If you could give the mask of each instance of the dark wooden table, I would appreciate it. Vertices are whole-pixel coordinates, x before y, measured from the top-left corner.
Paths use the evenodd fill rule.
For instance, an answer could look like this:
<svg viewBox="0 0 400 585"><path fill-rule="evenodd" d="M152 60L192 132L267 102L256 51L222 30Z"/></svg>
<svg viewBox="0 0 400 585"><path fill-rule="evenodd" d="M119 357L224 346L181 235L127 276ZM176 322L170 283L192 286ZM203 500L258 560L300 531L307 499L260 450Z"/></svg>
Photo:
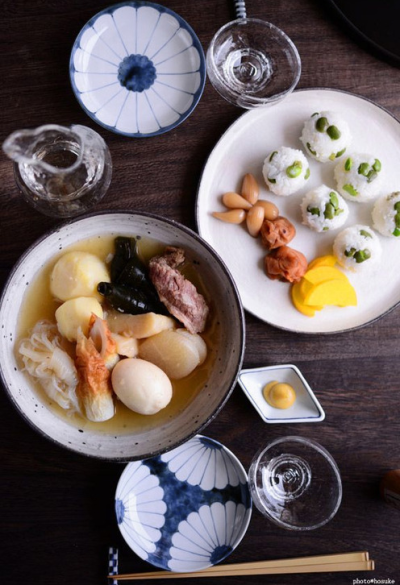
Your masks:
<svg viewBox="0 0 400 585"><path fill-rule="evenodd" d="M248 469L254 450L272 438L294 433L320 441L336 458L343 480L343 502L335 518L321 529L300 535L274 527L255 510L246 536L228 560L236 562L367 549L376 562L376 573L278 576L218 579L218 583L351 584L355 578L400 579L399 512L386 506L378 496L379 480L388 469L400 468L399 367L399 347L400 309L363 329L331 336L295 335L269 326L246 314L247 340L245 367L292 362L301 368L326 410L326 420L321 424L290 427L263 423L238 387L225 407L204 432L228 446ZM115 167L112 186L98 209L151 210L195 228L194 207L197 186L206 158L223 131L243 112L223 101L208 82L195 113L175 130L155 138L137 140L120 137L95 126L78 105L71 91L68 73L69 55L74 39L86 20L109 4L92 0L62 0L58 2L7 0L2 1L2 53L0 61L1 141L14 130L52 122L62 124L81 123L96 128L108 142ZM152 569L134 555L121 539L114 516L114 491L123 466L84 458L59 448L42 438L22 421L2 391L0 437L1 472L0 491L1 545L1 582L16 585L61 585L106 583L108 545L120 547L120 570L127 572ZM347 90L372 99L400 118L400 71L370 54L349 38L320 0L248 0L248 14L273 22L291 37L301 53L303 68L299 88L324 87ZM1 287L23 251L57 222L33 211L20 199L15 186L11 162L0 154ZM194 27L205 49L217 28L235 16L229 0L167 0L163 3L183 16Z"/></svg>

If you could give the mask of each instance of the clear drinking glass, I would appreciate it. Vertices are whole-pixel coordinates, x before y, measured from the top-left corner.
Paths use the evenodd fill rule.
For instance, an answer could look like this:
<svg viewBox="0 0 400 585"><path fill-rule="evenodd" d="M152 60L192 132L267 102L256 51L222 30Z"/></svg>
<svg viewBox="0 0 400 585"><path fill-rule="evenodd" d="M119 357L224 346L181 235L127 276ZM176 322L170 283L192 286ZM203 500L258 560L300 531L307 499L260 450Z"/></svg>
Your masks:
<svg viewBox="0 0 400 585"><path fill-rule="evenodd" d="M216 90L229 102L240 107L248 109L276 103L293 91L299 81L301 70L301 61L297 49L289 37L282 31L271 23L259 19L243 17L231 22L225 25L215 34L207 51L207 72L210 80Z"/></svg>
<svg viewBox="0 0 400 585"><path fill-rule="evenodd" d="M33 130L21 130L13 133L3 142L3 150L14 162L14 172L17 185L24 199L34 208L46 215L65 218L75 216L86 211L100 200L106 192L111 181L112 165L109 149L100 135L91 129L80 125L74 125L69 128L57 125L49 124Z"/></svg>
<svg viewBox="0 0 400 585"><path fill-rule="evenodd" d="M340 505L342 496L342 488L340 475L337 465L329 453L315 441L296 436L290 436L277 439L258 452L252 462L249 472L249 483L253 501L258 510L278 526L292 530L311 530L322 526L334 517Z"/></svg>

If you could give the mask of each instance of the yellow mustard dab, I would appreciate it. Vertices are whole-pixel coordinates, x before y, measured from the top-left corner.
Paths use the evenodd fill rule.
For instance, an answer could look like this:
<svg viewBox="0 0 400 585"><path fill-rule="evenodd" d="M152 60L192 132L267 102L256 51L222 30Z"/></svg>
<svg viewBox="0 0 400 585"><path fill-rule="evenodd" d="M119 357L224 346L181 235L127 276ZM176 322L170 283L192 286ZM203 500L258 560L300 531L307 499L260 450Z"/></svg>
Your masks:
<svg viewBox="0 0 400 585"><path fill-rule="evenodd" d="M292 406L296 399L296 394L292 386L285 383L281 383L277 381L272 381L264 386L263 391L263 395L265 399L272 407L282 409L286 409Z"/></svg>

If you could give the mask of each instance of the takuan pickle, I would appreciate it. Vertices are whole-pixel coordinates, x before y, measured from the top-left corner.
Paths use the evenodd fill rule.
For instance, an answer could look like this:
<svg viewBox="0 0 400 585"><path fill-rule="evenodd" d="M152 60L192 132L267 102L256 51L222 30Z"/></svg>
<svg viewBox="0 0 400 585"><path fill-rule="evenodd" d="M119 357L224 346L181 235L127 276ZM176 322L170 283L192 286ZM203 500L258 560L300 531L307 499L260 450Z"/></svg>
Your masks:
<svg viewBox="0 0 400 585"><path fill-rule="evenodd" d="M345 274L334 266L336 262L335 256L327 255L313 260L309 265L307 270L300 282L294 284L291 291L291 297L294 305L297 310L306 316L313 317L316 311L322 310L325 305L334 305L342 307L357 305L357 299L355 291Z"/></svg>

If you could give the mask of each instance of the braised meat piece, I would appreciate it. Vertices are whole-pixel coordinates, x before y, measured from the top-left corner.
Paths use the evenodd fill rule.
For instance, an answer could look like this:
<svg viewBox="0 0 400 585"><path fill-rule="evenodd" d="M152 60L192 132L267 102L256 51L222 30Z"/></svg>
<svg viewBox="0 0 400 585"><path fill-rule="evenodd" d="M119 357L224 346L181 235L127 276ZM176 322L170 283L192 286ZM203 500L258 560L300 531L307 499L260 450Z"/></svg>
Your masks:
<svg viewBox="0 0 400 585"><path fill-rule="evenodd" d="M304 255L300 252L293 249L288 246L281 246L266 256L264 262L267 276L272 279L281 279L290 282L298 282L306 272L308 263Z"/></svg>
<svg viewBox="0 0 400 585"><path fill-rule="evenodd" d="M278 216L276 219L271 220L265 219L261 227L260 233L263 245L269 250L275 249L289 243L294 237L296 233L296 230L292 223L285 217Z"/></svg>
<svg viewBox="0 0 400 585"><path fill-rule="evenodd" d="M204 298L197 290L194 285L181 274L177 269L185 260L185 252L181 248L167 247L162 255L156 256L151 259L149 263L149 275L152 282L156 289L161 301L172 315L177 319L192 333L200 333L204 330L209 310L208 306Z"/></svg>

